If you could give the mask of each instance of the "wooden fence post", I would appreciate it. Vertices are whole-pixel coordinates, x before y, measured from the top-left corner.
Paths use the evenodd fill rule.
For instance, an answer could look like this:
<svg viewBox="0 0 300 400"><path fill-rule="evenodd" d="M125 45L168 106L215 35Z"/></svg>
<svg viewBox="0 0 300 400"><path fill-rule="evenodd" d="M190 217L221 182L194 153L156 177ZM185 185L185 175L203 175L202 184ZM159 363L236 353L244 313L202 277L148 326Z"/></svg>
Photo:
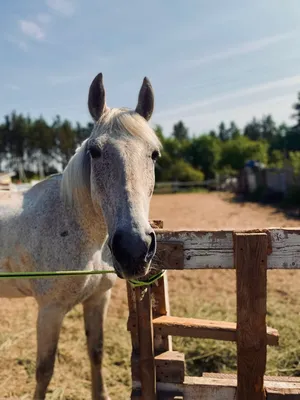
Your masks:
<svg viewBox="0 0 300 400"><path fill-rule="evenodd" d="M157 282L152 285L152 297L153 305L152 303L153 317L156 318L162 316L170 316L170 308L169 299L168 286L167 271ZM172 351L172 336L165 336L157 334L154 334L154 343L155 355L162 353L166 351Z"/></svg>
<svg viewBox="0 0 300 400"><path fill-rule="evenodd" d="M131 400L149 399L156 398L156 378L155 355L163 351L171 350L171 338L158 335L154 336L152 318L153 316L168 315L169 311L169 302L166 276L162 276L157 283L153 285L153 294L150 286L144 294L144 288L132 287L127 281L127 291L129 311L128 324L128 329L131 334L132 347L131 364L132 382L136 385L141 384L141 388L132 387ZM156 229L163 229L163 221L159 220L151 220L151 226ZM154 295L154 302L151 300ZM148 372L151 375L147 376Z"/></svg>
<svg viewBox="0 0 300 400"><path fill-rule="evenodd" d="M266 365L267 341L266 319L267 301L267 257L268 241L266 233L234 233L234 243L235 247L234 260L236 269L237 301L237 366L238 370L237 375L237 400L265 400L266 396L264 388L264 377Z"/></svg>
<svg viewBox="0 0 300 400"><path fill-rule="evenodd" d="M141 384L142 396L141 395L142 400L156 400L156 369L155 365L154 342L152 315L151 292L151 288L150 286L146 288L140 287L135 288L136 298L136 305L138 328L139 352L139 364Z"/></svg>

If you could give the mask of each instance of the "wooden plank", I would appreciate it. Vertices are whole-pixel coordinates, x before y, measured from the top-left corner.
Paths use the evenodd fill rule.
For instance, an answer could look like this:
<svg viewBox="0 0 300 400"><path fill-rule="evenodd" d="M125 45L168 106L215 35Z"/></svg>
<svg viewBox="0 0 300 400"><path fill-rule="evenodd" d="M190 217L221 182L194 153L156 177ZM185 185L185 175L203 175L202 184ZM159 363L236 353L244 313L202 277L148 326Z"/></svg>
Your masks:
<svg viewBox="0 0 300 400"><path fill-rule="evenodd" d="M264 379L265 382L289 382L300 383L300 377L288 376L265 376ZM205 377L209 378L222 379L237 379L237 375L236 374L224 373L206 373L204 372L202 376Z"/></svg>
<svg viewBox="0 0 300 400"><path fill-rule="evenodd" d="M185 262L184 259L184 247L183 243L176 241L170 241L166 242L157 242L157 251L154 258L153 262L155 265L159 265L162 269L184 269Z"/></svg>
<svg viewBox="0 0 300 400"><path fill-rule="evenodd" d="M131 332L132 347L133 351L138 351L139 347L138 334L138 323L137 319L136 300L136 295L135 288L131 286L131 284L127 281L126 281L128 305L129 313L127 324L127 330Z"/></svg>
<svg viewBox="0 0 300 400"><path fill-rule="evenodd" d="M156 376L157 382L166 382L181 383L184 381L185 365L185 359L184 354L177 351L168 351L155 356ZM139 362L139 357L132 357L132 368L133 372L134 380L139 381L141 380Z"/></svg>
<svg viewBox="0 0 300 400"><path fill-rule="evenodd" d="M157 232L157 239L158 243L157 252L157 256L162 263L164 269L180 269L217 268L233 268L233 248L232 231L218 231L214 232L200 231L169 231L163 230ZM171 263L168 257L165 261L165 253L161 253L162 242L180 243L184 246L183 255L183 266L178 261L178 267L176 268L175 263Z"/></svg>
<svg viewBox="0 0 300 400"><path fill-rule="evenodd" d="M240 233L234 235L235 253L235 261L237 281L237 361L237 400L262 400L266 399L266 394L264 388L264 377L266 365L267 341L266 322L267 300L267 265L268 239L266 233Z"/></svg>
<svg viewBox="0 0 300 400"><path fill-rule="evenodd" d="M300 259L299 255L300 249L300 229L291 228L279 229L273 228L275 229L270 229L270 233L272 246L272 252L268 258L268 269L300 269Z"/></svg>
<svg viewBox="0 0 300 400"><path fill-rule="evenodd" d="M168 288L167 272L156 283L152 285L152 301L153 317L157 318L161 316L170 316L170 308ZM154 332L154 343L155 355L163 352L172 350L172 339L170 335L164 335L158 332Z"/></svg>
<svg viewBox="0 0 300 400"><path fill-rule="evenodd" d="M141 379L140 378L139 374L136 373L137 369L134 366L134 360L139 358L139 346L138 329L138 325L136 307L136 296L135 289L131 286L129 282L126 282L127 292L128 306L129 312L127 324L127 329L130 333L132 346L131 357L131 377L132 381ZM132 390L131 397L132 400L136 398Z"/></svg>
<svg viewBox="0 0 300 400"><path fill-rule="evenodd" d="M217 321L205 320L190 318L167 316L161 316L163 317L154 318L153 321L154 331L163 335L168 335L186 337L202 338L219 340L230 341L237 341L236 323L221 321ZM278 345L279 339L279 335L277 330L272 328L267 328L267 345Z"/></svg>
<svg viewBox="0 0 300 400"><path fill-rule="evenodd" d="M152 318L151 291L150 287L145 288L137 287L135 288L136 298L138 328L139 352L139 362L142 390L142 400L156 400L156 371L154 357L153 329Z"/></svg>
<svg viewBox="0 0 300 400"><path fill-rule="evenodd" d="M129 284L131 283L126 282L127 290L128 307L129 311L127 326L128 331L130 331L131 337L132 346L131 361L131 372L132 380L140 380L139 352L139 346L138 325L136 303L136 289ZM149 220L150 224L153 229L163 229L163 220ZM136 395L133 390L131 394L131 399L135 399Z"/></svg>
<svg viewBox="0 0 300 400"><path fill-rule="evenodd" d="M230 269L234 268L233 241L233 235L235 232L230 230L208 231L198 231L178 230L174 231L162 230L156 230L158 245L157 256L165 269L196 269L217 268ZM268 237L268 269L300 269L300 229L290 228L271 228L267 230L253 230L243 231L243 233L267 233ZM179 262L177 267L174 262L168 261L168 253L163 254L161 251L163 242L181 243L184 247L183 254L183 266ZM164 258L166 258L166 262L164 266Z"/></svg>
<svg viewBox="0 0 300 400"><path fill-rule="evenodd" d="M183 383L185 375L185 358L184 354L177 351L168 351L163 353L156 356L155 361L157 376L157 382L164 382Z"/></svg>
<svg viewBox="0 0 300 400"><path fill-rule="evenodd" d="M237 390L237 379L220 379L201 377L185 377L184 383L167 383L157 382L158 399L173 399L177 396L182 396L186 400L236 400ZM265 382L265 388L267 395L267 400L300 400L300 384L291 382ZM140 382L133 382L136 391L138 391L140 386Z"/></svg>

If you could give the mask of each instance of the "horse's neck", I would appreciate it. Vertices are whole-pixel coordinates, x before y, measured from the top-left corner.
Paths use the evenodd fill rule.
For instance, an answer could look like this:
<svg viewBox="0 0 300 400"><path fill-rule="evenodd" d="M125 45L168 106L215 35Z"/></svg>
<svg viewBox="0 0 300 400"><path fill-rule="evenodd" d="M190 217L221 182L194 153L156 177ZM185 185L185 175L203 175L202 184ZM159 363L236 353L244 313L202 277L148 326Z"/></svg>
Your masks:
<svg viewBox="0 0 300 400"><path fill-rule="evenodd" d="M86 234L88 238L96 244L101 245L103 244L107 235L107 229L104 217L100 207L98 211L96 212L92 202L91 198L87 198L85 203L79 206L75 204L74 215L80 225Z"/></svg>
<svg viewBox="0 0 300 400"><path fill-rule="evenodd" d="M97 247L101 246L106 238L107 232L105 221L101 209L96 213L91 197L89 193L85 193L84 200L82 199L74 200L74 204L71 206L65 206L64 202L61 198L61 175L58 175L42 182L31 189L25 197L25 203L30 207L43 209L44 215L48 215L51 220L55 219L62 220L66 219L72 230L73 229L80 229L82 236L83 234L82 241L88 245L88 246Z"/></svg>

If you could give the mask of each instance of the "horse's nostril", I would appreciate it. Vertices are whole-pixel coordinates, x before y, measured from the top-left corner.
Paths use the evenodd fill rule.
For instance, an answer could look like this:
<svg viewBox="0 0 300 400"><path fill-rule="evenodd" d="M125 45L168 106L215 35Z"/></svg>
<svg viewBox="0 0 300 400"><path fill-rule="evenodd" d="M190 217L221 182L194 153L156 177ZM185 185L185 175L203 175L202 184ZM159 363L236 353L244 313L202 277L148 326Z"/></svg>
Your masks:
<svg viewBox="0 0 300 400"><path fill-rule="evenodd" d="M149 262L153 257L155 253L156 249L156 238L154 232L151 232L149 235L151 238L150 246L149 246L146 258L146 261Z"/></svg>

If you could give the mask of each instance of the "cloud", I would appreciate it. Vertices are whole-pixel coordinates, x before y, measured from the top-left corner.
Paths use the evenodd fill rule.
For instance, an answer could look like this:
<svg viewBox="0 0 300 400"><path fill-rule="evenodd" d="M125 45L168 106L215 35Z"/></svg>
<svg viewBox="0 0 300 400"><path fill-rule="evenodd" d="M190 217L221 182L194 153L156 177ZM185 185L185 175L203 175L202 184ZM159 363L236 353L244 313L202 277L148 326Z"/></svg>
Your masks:
<svg viewBox="0 0 300 400"><path fill-rule="evenodd" d="M266 37L258 40L246 42L239 46L233 47L221 52L208 55L198 59L186 60L177 64L178 68L192 68L200 66L200 65L216 61L224 60L232 57L237 56L248 54L257 51L261 50L271 45L290 38L296 35L296 31L292 31L287 33L270 36Z"/></svg>
<svg viewBox="0 0 300 400"><path fill-rule="evenodd" d="M43 24L48 24L51 20L51 16L49 14L45 13L39 13L36 18L37 18L37 21Z"/></svg>
<svg viewBox="0 0 300 400"><path fill-rule="evenodd" d="M249 87L219 95L220 96L215 96L199 102L196 102L159 112L155 117L164 117L168 115L181 115L199 108L215 104L215 103L222 102L264 92L270 90L285 88L300 85L300 75L296 75L294 76L288 77L278 80L260 84L258 85Z"/></svg>
<svg viewBox="0 0 300 400"><path fill-rule="evenodd" d="M21 31L27 36L34 40L41 41L45 38L45 33L41 27L36 23L28 20L20 20L19 23Z"/></svg>
<svg viewBox="0 0 300 400"><path fill-rule="evenodd" d="M46 3L50 9L63 15L68 17L73 15L75 11L75 8L73 2L70 0L46 0Z"/></svg>

